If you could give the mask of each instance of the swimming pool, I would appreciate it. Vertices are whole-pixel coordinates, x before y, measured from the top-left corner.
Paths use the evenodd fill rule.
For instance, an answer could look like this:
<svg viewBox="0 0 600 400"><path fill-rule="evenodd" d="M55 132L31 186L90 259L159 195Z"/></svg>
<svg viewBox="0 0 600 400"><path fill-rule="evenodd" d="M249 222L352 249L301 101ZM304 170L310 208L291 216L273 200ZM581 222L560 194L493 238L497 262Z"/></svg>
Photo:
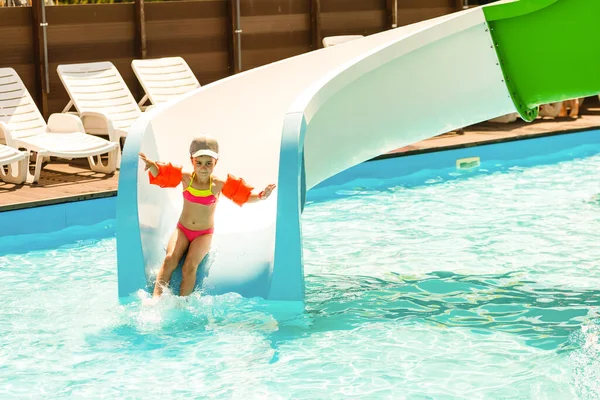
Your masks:
<svg viewBox="0 0 600 400"><path fill-rule="evenodd" d="M348 398L593 398L597 396L600 365L596 308L600 305L600 246L600 203L595 196L600 192L600 132L594 131L366 163L310 191L303 218L307 303L304 314L283 317L265 302L233 295L194 297L187 301L168 296L155 308L142 308L138 303L119 305L117 298L114 198L1 214L2 224L21 234L3 237L0 242L1 283L0 316L0 398L102 398L189 397ZM456 158L481 156L481 167L469 170L456 170Z"/></svg>

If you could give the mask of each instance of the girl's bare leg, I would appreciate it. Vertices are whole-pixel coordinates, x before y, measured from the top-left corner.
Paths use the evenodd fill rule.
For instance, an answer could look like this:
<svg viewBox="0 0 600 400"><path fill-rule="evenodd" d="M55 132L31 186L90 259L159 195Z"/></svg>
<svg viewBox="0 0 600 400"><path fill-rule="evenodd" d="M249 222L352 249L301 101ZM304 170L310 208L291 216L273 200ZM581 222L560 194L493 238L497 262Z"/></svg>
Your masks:
<svg viewBox="0 0 600 400"><path fill-rule="evenodd" d="M209 234L210 235L203 235L193 240L189 247L187 256L182 268L182 280L180 290L180 296L188 296L193 291L196 281L196 275L198 266L209 251L213 235Z"/></svg>
<svg viewBox="0 0 600 400"><path fill-rule="evenodd" d="M161 295L163 290L163 286L167 286L171 278L172 273L176 269L179 262L188 247L189 242L185 235L177 228L176 228L169 241L165 258L158 272L153 293L153 297L157 297Z"/></svg>

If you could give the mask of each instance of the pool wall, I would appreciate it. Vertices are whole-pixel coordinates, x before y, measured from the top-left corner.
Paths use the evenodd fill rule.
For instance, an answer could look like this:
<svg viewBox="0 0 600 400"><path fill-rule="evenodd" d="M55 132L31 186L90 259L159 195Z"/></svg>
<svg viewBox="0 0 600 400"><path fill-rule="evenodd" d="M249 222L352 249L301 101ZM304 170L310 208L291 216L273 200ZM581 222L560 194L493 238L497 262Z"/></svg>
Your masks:
<svg viewBox="0 0 600 400"><path fill-rule="evenodd" d="M358 179L396 179L398 184L413 186L422 185L429 179L441 177L445 179L463 176L465 174L452 174L456 170L456 160L469 157L479 157L482 165L468 173L489 173L495 169L519 166L523 167L554 163L593 155L600 152L600 129L584 131L467 147L441 151L437 150L408 155L384 155L379 159L363 163L348 169L326 180L309 191L307 197L309 201L324 201L340 197L335 192L337 187L346 185ZM114 236L116 212L116 196L99 199L80 201L9 211L0 212L0 254L27 251L46 242L57 244L52 242L50 233L72 227L98 225L92 234L86 232L85 236L95 235L103 237ZM65 236L69 239L81 241L80 232L72 229L72 234Z"/></svg>
<svg viewBox="0 0 600 400"><path fill-rule="evenodd" d="M452 176L448 173L457 172L456 161L463 158L480 157L481 166L467 173L488 173L494 170L516 166L523 167L548 164L589 156L600 152L600 130L588 130L578 132L517 140L458 148L449 150L426 152L398 157L392 154L382 156L375 160L357 165L329 178L307 193L307 200L324 200L332 194L326 194L335 188L357 179L385 179L396 178L399 184L414 186L424 184L426 180L443 176L446 180Z"/></svg>

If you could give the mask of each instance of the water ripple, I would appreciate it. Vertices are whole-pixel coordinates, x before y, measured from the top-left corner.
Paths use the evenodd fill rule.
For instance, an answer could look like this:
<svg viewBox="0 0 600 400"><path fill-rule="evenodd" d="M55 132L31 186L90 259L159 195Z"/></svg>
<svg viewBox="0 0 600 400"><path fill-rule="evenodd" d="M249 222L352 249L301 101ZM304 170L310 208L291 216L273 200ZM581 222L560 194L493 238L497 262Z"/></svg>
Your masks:
<svg viewBox="0 0 600 400"><path fill-rule="evenodd" d="M233 294L213 297L196 294L185 300L168 294L154 307L116 303L116 245L113 233L106 233L106 224L65 233L83 240L59 240L36 236L30 251L22 253L28 238L13 238L14 253L1 251L0 311L0 398L141 398L146 397L197 398L201 397L299 399L363 397L433 399L491 398L588 399L598 397L600 281L600 210L598 201L600 156L536 167L502 169L484 173L455 173L452 179L434 179L422 186L401 185L393 180L362 180L337 188L337 200L308 204L303 217L307 302L304 314L289 313L261 299L245 299Z"/></svg>

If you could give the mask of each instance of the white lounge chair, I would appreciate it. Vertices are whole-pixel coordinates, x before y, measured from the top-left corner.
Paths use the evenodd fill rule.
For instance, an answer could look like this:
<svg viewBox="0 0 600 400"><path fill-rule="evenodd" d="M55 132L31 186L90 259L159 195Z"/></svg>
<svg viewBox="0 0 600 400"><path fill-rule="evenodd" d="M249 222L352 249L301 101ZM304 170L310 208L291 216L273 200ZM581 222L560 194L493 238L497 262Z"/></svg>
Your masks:
<svg viewBox="0 0 600 400"><path fill-rule="evenodd" d="M142 113L130 91L119 72L110 61L62 65L57 66L58 74L71 100L62 112L66 113L74 105L83 122L86 132L93 135L107 135L112 142L120 142L120 138L125 138L129 129Z"/></svg>
<svg viewBox="0 0 600 400"><path fill-rule="evenodd" d="M66 159L81 158L88 158L92 170L105 173L110 173L116 170L119 151L118 144L84 133L82 123L78 116L67 114L51 114L47 125L22 81L14 69L10 68L0 68L0 139L6 140L6 145L15 149L25 149L29 152L36 152L37 156L34 175L30 174L27 167L27 181L38 182L44 159L52 156ZM108 161L106 166L99 157L104 154L108 154Z"/></svg>
<svg viewBox="0 0 600 400"><path fill-rule="evenodd" d="M0 144L0 180L9 183L21 184L26 181L28 168L28 154L25 152L19 151L11 147Z"/></svg>
<svg viewBox="0 0 600 400"><path fill-rule="evenodd" d="M141 108L148 99L154 105L166 102L201 86L190 67L182 57L166 57L164 58L136 60L132 60L132 68L146 94L138 104Z"/></svg>

